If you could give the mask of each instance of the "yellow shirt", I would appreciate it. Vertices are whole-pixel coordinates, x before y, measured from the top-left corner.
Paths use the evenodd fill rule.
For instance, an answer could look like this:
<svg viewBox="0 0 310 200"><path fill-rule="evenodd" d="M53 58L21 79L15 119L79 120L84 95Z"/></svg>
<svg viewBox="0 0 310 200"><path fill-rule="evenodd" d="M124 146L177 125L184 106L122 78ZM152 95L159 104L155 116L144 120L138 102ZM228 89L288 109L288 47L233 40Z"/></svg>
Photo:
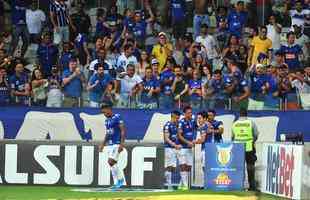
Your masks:
<svg viewBox="0 0 310 200"><path fill-rule="evenodd" d="M152 51L152 55L156 58L159 63L159 70L162 71L166 62L167 59L170 54L171 56L171 53L173 49L172 45L169 43L168 43L163 46L159 45L161 44L157 44L153 47Z"/></svg>
<svg viewBox="0 0 310 200"><path fill-rule="evenodd" d="M254 37L251 43L251 46L255 47L254 48L252 59L252 64L256 64L258 63L257 58L259 54L259 53L263 53L267 55L268 55L268 50L272 49L272 41L268 38L264 39L266 40L262 40L258 37L260 36L255 36L257 37Z"/></svg>

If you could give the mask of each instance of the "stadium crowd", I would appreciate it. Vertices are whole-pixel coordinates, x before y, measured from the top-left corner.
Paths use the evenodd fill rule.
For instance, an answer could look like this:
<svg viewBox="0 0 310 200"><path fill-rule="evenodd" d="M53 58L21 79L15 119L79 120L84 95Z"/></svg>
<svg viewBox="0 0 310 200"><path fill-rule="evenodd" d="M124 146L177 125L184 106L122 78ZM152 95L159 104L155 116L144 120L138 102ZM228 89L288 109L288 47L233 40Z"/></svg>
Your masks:
<svg viewBox="0 0 310 200"><path fill-rule="evenodd" d="M261 1L219 1L195 0L196 1L174 0L167 1L167 16L157 5L154 0L141 0L137 7L127 7L123 0L111 1L110 7L97 7L95 21L91 20L85 1L75 0L73 5L64 0L50 0L47 11L39 10L38 1L28 1L18 0L6 1L0 0L0 13L4 14L4 5L9 6L11 25L4 25L4 16L0 16L0 106L18 105L23 106L72 107L84 106L99 107L100 103L107 100L113 102L115 107L148 109L159 108L167 109L189 105L197 109L211 109L220 108L231 109L248 108L249 110L310 109L310 68L309 59L310 9L308 0L273 0L263 5Z"/></svg>

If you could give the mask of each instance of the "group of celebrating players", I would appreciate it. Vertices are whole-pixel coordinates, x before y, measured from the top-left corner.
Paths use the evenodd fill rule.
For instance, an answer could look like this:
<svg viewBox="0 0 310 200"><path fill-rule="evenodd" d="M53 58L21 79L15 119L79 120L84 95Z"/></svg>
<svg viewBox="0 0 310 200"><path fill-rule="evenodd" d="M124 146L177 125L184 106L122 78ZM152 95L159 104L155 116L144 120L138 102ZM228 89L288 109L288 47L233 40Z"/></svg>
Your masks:
<svg viewBox="0 0 310 200"><path fill-rule="evenodd" d="M192 109L189 105L183 109L183 115L178 111L171 111L171 119L163 127L165 150L165 164L166 170L165 175L168 188L172 188L172 173L176 168L178 163L179 165L181 178L178 189L183 190L189 190L189 173L193 164L193 153L192 148L197 144L201 144L202 152L202 162L204 167L205 150L204 152L205 143L222 143L222 135L224 130L222 122L214 119L216 114L214 110L204 111L197 113L196 117L193 116ZM118 189L125 185L124 177L124 173L122 169L120 169L117 163L120 152L123 150L126 135L124 123L119 114L114 114L112 111L112 104L107 103L101 106L101 112L105 115L106 119L105 123L106 129L106 133L104 141L99 147L99 151L103 151L106 145L108 156L108 162L111 168L112 175L114 182L112 189Z"/></svg>
<svg viewBox="0 0 310 200"><path fill-rule="evenodd" d="M178 189L183 190L189 190L189 173L193 164L193 153L192 148L197 144L201 144L202 152L202 158L201 156L203 167L205 164L205 143L222 143L222 135L224 130L222 122L215 120L216 113L214 110L204 111L197 113L196 117L193 117L192 109L189 105L183 109L183 116L181 119L181 113L178 111L173 111L171 114L171 120L165 124L163 130L164 134L165 152L165 164L166 170L165 175L168 188L172 188L172 172L175 171L178 162L180 170L181 179L179 184Z"/></svg>

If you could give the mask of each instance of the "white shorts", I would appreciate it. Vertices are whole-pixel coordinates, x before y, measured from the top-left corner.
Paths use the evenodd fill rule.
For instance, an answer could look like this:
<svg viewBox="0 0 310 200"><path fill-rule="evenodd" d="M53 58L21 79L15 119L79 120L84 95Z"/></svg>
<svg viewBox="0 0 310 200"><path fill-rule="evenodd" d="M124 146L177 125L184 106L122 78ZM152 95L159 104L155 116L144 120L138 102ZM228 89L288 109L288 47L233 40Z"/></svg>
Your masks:
<svg viewBox="0 0 310 200"><path fill-rule="evenodd" d="M118 144L113 144L115 145L110 145L106 146L108 154L108 158L111 159L116 160L114 161L118 161L119 154L118 150L119 146Z"/></svg>
<svg viewBox="0 0 310 200"><path fill-rule="evenodd" d="M176 167L177 165L177 159L179 159L180 154L179 150L177 150L174 148L165 148L165 168L168 167Z"/></svg>
<svg viewBox="0 0 310 200"><path fill-rule="evenodd" d="M187 164L185 165L192 166L193 164L193 153L192 149L188 149L184 148L180 150L180 155L179 164L182 165Z"/></svg>
<svg viewBox="0 0 310 200"><path fill-rule="evenodd" d="M204 169L205 165L205 150L202 150L201 153L201 158L202 166Z"/></svg>

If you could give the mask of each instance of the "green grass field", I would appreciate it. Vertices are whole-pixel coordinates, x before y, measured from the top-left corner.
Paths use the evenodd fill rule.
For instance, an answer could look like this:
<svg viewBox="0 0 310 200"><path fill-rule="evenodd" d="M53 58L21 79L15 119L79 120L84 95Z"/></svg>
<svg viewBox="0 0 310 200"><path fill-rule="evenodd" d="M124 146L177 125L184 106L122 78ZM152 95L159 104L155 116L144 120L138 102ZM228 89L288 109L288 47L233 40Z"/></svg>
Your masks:
<svg viewBox="0 0 310 200"><path fill-rule="evenodd" d="M70 190L77 188L73 187L37 186L0 186L0 200L77 200L75 199L82 200L154 200L190 200L194 199L201 200L232 200L236 199L245 200L270 200L283 199L268 195L259 193L259 194L251 192L218 192L195 190L183 192L182 191L170 192L162 192L158 193L152 192L114 192L104 193L96 192L98 193L76 192Z"/></svg>

